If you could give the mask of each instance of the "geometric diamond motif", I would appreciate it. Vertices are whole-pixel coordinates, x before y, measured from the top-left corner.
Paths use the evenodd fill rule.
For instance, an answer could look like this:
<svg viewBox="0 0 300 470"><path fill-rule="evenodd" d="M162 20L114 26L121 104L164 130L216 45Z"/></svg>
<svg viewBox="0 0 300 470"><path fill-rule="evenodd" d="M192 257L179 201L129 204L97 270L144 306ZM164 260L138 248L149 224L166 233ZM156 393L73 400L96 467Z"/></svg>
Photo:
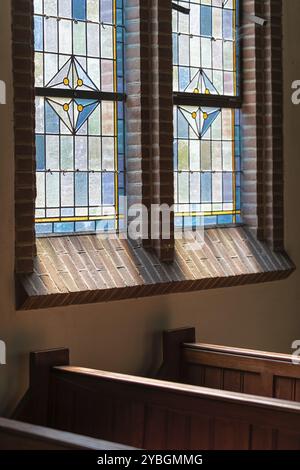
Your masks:
<svg viewBox="0 0 300 470"><path fill-rule="evenodd" d="M95 84L88 75L76 58L73 55L60 69L54 77L50 80L46 86L48 89L53 87L63 89L70 89L74 90L78 89L83 90L87 90L100 91Z"/></svg>
<svg viewBox="0 0 300 470"><path fill-rule="evenodd" d="M48 103L56 113L63 122L68 129L74 134L81 128L90 116L95 110L99 104L98 100L89 99L57 98L46 98Z"/></svg>
<svg viewBox="0 0 300 470"><path fill-rule="evenodd" d="M197 137L200 139L205 135L213 123L219 115L221 113L221 109L217 108L197 107L194 108L190 107L187 110L185 107L179 106L179 109L185 119Z"/></svg>
<svg viewBox="0 0 300 470"><path fill-rule="evenodd" d="M184 91L184 92L188 92L196 94L199 94L203 87L204 93L208 95L213 94L219 94L217 90L202 68L199 69L199 70L194 76L191 81L187 86Z"/></svg>

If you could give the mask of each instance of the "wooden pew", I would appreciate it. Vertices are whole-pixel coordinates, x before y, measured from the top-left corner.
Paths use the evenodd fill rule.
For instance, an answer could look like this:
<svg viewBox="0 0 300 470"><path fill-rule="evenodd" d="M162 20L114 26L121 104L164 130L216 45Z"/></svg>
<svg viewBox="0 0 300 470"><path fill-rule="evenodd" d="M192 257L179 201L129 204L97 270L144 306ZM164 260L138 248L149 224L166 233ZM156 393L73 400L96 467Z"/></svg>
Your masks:
<svg viewBox="0 0 300 470"><path fill-rule="evenodd" d="M20 412L33 422L54 428L120 443L137 448L186 450L193 449L234 449L238 450L257 449L300 449L300 404L286 401L212 389L191 385L68 366L68 350L59 350L34 353L31 356L31 382L26 406Z"/></svg>
<svg viewBox="0 0 300 470"><path fill-rule="evenodd" d="M195 331L192 327L187 329L170 330L163 333L163 346L164 356L163 365L158 375L162 379L167 379L185 383L218 389L300 402L300 364L294 364L292 355L266 352L206 344L195 343Z"/></svg>
<svg viewBox="0 0 300 470"><path fill-rule="evenodd" d="M0 418L0 450L98 450L112 451L119 450L127 450L131 448L120 445L113 443L102 441L88 437L55 430L16 421Z"/></svg>

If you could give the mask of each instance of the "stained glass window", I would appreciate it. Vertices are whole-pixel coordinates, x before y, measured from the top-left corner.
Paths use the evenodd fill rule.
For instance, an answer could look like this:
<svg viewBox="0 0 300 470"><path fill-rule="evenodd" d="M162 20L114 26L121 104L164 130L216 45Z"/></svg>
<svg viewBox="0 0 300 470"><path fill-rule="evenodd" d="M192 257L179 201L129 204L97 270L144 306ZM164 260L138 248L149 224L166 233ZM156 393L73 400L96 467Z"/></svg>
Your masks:
<svg viewBox="0 0 300 470"><path fill-rule="evenodd" d="M37 171L36 234L86 232L120 229L120 198L124 193L124 97L123 44L124 33L123 20L123 0L34 0L35 26L35 76L36 98L36 153Z"/></svg>
<svg viewBox="0 0 300 470"><path fill-rule="evenodd" d="M173 2L173 82L174 92L174 133L175 223L177 227L202 225L203 219L206 226L211 225L235 224L241 222L240 197L240 175L241 167L240 130L239 55L239 0L185 0Z"/></svg>

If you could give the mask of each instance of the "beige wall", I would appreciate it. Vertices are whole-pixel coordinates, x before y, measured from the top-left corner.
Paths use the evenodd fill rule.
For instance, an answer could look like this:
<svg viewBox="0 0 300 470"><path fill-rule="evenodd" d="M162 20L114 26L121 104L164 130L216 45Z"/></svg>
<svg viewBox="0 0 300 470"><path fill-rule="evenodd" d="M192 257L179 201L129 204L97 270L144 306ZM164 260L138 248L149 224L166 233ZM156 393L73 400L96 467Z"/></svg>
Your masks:
<svg viewBox="0 0 300 470"><path fill-rule="evenodd" d="M289 352L291 343L295 339L300 339L300 270L288 280L278 283L142 300L29 312L16 312L14 304L13 269L14 245L13 176L14 171L12 142L13 134L10 49L10 0L0 0L0 78L8 83L8 105L0 107L0 197L1 205L0 246L0 339L6 340L8 351L7 366L0 366L0 413L8 414L26 387L28 372L28 354L31 350L66 346L70 348L72 362L81 365L133 373L146 373L160 362L160 343L159 333L162 329L188 325L196 326L198 339L208 342L278 351ZM299 178L300 174L300 107L292 106L290 99L290 85L293 80L300 79L300 54L298 49L300 42L300 0L284 0L285 112L284 128L285 134L286 196L286 248L293 260L300 266L300 224L299 220L300 186Z"/></svg>

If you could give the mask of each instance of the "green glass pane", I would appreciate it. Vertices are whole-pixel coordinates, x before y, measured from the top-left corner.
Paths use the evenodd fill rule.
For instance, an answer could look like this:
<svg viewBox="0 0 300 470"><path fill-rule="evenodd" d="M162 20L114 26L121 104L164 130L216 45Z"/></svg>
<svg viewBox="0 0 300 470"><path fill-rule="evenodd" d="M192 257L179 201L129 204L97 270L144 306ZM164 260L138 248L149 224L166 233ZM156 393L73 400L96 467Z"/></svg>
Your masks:
<svg viewBox="0 0 300 470"><path fill-rule="evenodd" d="M80 55L85 56L86 54L86 24L81 22L77 22L79 23L74 23L73 28L73 42L74 54L76 55Z"/></svg>
<svg viewBox="0 0 300 470"><path fill-rule="evenodd" d="M178 143L178 169L181 170L188 170L189 157L188 152L189 152L188 145L188 141L182 140L181 139Z"/></svg>

